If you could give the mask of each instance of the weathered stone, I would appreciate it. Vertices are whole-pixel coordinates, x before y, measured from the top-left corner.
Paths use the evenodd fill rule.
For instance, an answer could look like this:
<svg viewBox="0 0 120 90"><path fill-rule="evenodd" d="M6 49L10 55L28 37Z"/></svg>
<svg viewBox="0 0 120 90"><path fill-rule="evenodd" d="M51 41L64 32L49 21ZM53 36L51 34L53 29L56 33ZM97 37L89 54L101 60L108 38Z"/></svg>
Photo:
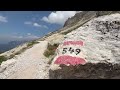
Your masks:
<svg viewBox="0 0 120 90"><path fill-rule="evenodd" d="M103 16L93 19L87 23L75 30L65 36L66 37L64 41L62 41L56 52L57 54L52 63L50 71L50 77L53 78L76 78L74 79L81 78L105 78L120 78L119 74L120 70L119 66L120 60L120 36L120 27L119 29L120 14L113 14L109 15ZM81 58L86 62L82 63L81 64L80 59L75 61L71 63L71 61L73 57L80 58ZM74 43L78 41L82 41L83 43L83 45L76 44ZM60 57L65 57L67 56L72 57L70 58L62 58ZM68 45L64 45L65 42L71 42L66 44ZM72 49L72 50L70 49L71 47ZM80 53L79 51L80 49Z"/></svg>
<svg viewBox="0 0 120 90"><path fill-rule="evenodd" d="M51 70L50 69L49 74L50 79L120 79L120 65L118 64L113 65L110 63L99 63L95 64L91 63L88 63L84 65L70 66L61 65L59 66L63 68L55 70Z"/></svg>
<svg viewBox="0 0 120 90"><path fill-rule="evenodd" d="M77 23L81 21L81 23L84 19L85 20L92 18L101 16L115 13L120 13L120 11L81 11L83 12L76 13L74 17L68 18L69 19L65 22L64 27L69 26L75 25Z"/></svg>

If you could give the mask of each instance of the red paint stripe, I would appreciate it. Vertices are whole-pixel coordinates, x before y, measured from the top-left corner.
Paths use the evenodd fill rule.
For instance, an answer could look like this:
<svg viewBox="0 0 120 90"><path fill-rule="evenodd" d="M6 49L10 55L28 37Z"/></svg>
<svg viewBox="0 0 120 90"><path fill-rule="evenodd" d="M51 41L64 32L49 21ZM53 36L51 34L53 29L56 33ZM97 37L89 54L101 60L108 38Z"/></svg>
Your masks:
<svg viewBox="0 0 120 90"><path fill-rule="evenodd" d="M66 41L66 43L65 41L63 45L79 45L83 46L83 42L81 41Z"/></svg>
<svg viewBox="0 0 120 90"><path fill-rule="evenodd" d="M70 56L66 55L68 56L62 56L58 57L56 61L55 60L55 64L65 64L65 65L69 64L75 66L73 65L84 64L87 62L82 58L74 57Z"/></svg>

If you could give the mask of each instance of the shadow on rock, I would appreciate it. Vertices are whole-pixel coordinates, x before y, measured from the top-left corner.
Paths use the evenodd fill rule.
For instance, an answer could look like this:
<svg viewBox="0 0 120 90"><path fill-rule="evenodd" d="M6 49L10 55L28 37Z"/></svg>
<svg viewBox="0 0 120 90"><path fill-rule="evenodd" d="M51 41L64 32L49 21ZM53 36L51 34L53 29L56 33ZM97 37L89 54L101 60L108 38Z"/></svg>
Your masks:
<svg viewBox="0 0 120 90"><path fill-rule="evenodd" d="M112 65L111 63L106 63L108 64L104 63L92 64L93 63L88 63L84 65L71 66L61 65L59 66L63 69L51 70L50 68L49 73L50 80L51 79L120 79L120 65L116 64Z"/></svg>

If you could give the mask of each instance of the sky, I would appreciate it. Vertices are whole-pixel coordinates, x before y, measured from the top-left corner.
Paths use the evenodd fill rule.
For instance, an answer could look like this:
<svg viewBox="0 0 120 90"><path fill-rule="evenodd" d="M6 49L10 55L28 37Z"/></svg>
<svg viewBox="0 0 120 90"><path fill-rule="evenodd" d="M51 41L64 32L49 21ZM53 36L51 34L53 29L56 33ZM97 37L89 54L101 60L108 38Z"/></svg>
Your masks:
<svg viewBox="0 0 120 90"><path fill-rule="evenodd" d="M62 28L66 20L71 17L75 15L76 13L76 11L0 11L0 44L3 43L7 43L11 41L18 40L31 40L39 38L47 34L47 33L52 32L61 28Z"/></svg>

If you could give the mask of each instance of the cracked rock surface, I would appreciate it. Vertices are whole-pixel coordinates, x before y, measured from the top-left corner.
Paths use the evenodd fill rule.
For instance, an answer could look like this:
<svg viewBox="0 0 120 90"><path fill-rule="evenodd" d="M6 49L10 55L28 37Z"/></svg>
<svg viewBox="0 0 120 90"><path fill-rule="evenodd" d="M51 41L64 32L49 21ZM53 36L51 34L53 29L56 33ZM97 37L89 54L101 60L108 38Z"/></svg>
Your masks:
<svg viewBox="0 0 120 90"><path fill-rule="evenodd" d="M98 17L91 20L82 26L75 30L67 34L65 39L58 48L57 54L52 63L50 71L50 78L90 78L120 78L119 74L120 68L119 69L120 59L120 14L116 13L116 14L107 15ZM86 64L82 65L78 65L74 66L70 65L71 66L63 65L55 65L54 63L59 56L63 56L66 55L83 58L86 62ZM66 54L62 54L63 47L69 48L70 46L70 45L66 46L63 45L64 42L69 41L80 41L78 40L83 41L84 45L78 48L82 49L81 50L81 54L77 55L68 53ZM71 45L71 47L76 47L75 45L73 46Z"/></svg>

